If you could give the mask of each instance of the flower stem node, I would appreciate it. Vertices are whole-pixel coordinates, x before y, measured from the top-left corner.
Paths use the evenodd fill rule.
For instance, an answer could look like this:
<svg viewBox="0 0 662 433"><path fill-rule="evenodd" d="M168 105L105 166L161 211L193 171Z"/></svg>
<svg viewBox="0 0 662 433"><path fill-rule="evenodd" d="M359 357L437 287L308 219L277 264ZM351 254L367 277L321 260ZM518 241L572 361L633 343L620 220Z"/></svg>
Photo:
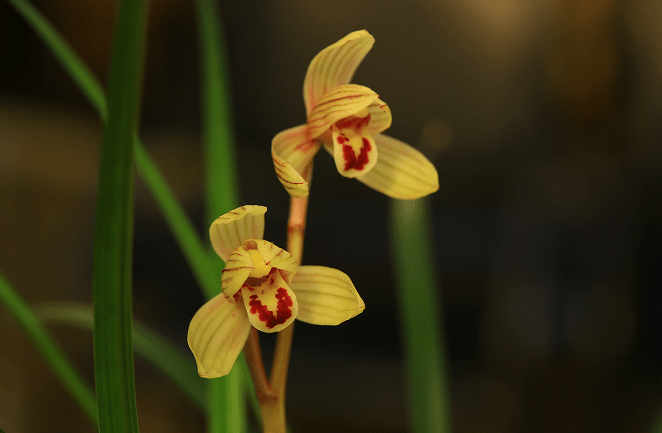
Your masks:
<svg viewBox="0 0 662 433"><path fill-rule="evenodd" d="M355 316L364 310L365 305L348 276L337 269L318 266L299 266L290 253L263 239L265 206L242 206L216 219L210 228L210 236L213 248L226 263L221 280L222 292L202 306L194 316L188 329L188 343L197 363L199 375L208 379L228 374L247 339L251 326L263 332L277 332L286 328L296 319L312 324L325 325L337 325Z"/></svg>

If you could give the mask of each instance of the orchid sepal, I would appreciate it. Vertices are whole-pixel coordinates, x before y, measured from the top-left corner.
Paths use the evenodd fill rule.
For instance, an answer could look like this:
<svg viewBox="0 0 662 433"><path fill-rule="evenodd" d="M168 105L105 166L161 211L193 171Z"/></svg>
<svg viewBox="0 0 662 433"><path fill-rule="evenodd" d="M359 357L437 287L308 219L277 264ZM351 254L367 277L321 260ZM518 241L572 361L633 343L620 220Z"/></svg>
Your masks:
<svg viewBox="0 0 662 433"><path fill-rule="evenodd" d="M374 37L365 30L360 30L351 33L324 49L315 56L309 65L304 80L303 92L307 115L309 115L319 100L329 89L350 83L357 68L372 47L375 41Z"/></svg>
<svg viewBox="0 0 662 433"><path fill-rule="evenodd" d="M187 338L188 344L195 358L199 375L204 378L214 378L226 375L230 372L233 365L244 346L251 328L244 305L229 303L223 294L219 294L203 305L195 314L189 326Z"/></svg>
<svg viewBox="0 0 662 433"><path fill-rule="evenodd" d="M376 134L374 139L380 153L376 163L370 171L355 178L371 188L392 198L399 199L413 200L431 194L439 189L438 173L434 165L419 151L413 147L401 141L384 134ZM332 147L324 145L328 152L333 153Z"/></svg>
<svg viewBox="0 0 662 433"><path fill-rule="evenodd" d="M365 305L349 277L344 273L336 269L320 266L300 266L291 283L292 290L296 293L299 307L297 319L307 323L319 325L337 325L354 317L364 311Z"/></svg>

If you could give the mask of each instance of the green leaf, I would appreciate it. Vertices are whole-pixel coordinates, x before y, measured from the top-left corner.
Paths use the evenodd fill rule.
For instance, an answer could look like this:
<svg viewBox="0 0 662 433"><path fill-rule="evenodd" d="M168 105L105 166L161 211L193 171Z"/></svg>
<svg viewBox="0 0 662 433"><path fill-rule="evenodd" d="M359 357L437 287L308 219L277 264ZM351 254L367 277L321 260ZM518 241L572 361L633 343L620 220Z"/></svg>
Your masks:
<svg viewBox="0 0 662 433"><path fill-rule="evenodd" d="M207 203L206 221L209 225L219 216L239 206L234 139L232 124L229 70L226 59L226 53L219 14L214 0L197 0L201 71L201 94L203 102L202 113L205 156L206 199Z"/></svg>
<svg viewBox="0 0 662 433"><path fill-rule="evenodd" d="M200 0L202 59L205 64L202 94L210 96L205 103L204 113L206 142L217 144L207 148L207 190L211 204L207 213L211 219L237 206L236 172L232 144L232 140L226 67L222 64L223 52L220 27L213 2ZM135 138L135 160L140 173L156 200L197 279L206 296L210 298L220 291L220 277L218 273L222 267L222 262L213 254L204 255L205 248L195 233L195 229L140 141ZM102 87L90 70L46 19L26 0L9 0L41 37L97 110L105 122L106 118L105 98ZM257 406L245 360L241 356L238 361L244 380L243 387L251 398L252 403ZM230 420L233 416L222 415L223 411L217 410L224 405L211 398L209 409L214 418L219 417ZM223 150L223 146L229 146L229 150ZM213 386L224 386L214 382ZM256 414L259 419L260 413L257 409Z"/></svg>
<svg viewBox="0 0 662 433"><path fill-rule="evenodd" d="M72 396L78 403L93 423L98 424L97 411L97 406L94 394L90 386L68 360L56 342L44 327L37 316L0 272L0 299L14 316L45 359L52 370Z"/></svg>
<svg viewBox="0 0 662 433"><path fill-rule="evenodd" d="M220 292L221 284L220 273L215 269L222 269L218 262L212 259L209 249L203 247L193 225L163 177L147 152L136 137L135 152L135 159L139 172L156 201L164 216L194 275L207 298L211 298Z"/></svg>
<svg viewBox="0 0 662 433"><path fill-rule="evenodd" d="M191 355L185 356L167 339L147 326L134 320L133 325L133 341L136 352L152 363L177 385L189 398L203 410L206 406L206 392L202 380L198 375ZM92 331L93 327L93 313L92 306L87 304L68 302L58 302L37 306L34 311L42 321L61 323Z"/></svg>
<svg viewBox="0 0 662 433"><path fill-rule="evenodd" d="M391 245L396 283L396 290L405 351L405 357L412 418L412 431L419 433L450 433L450 415L442 323L442 306L440 296L440 285L436 276L433 258L434 254L431 239L432 230L428 208L428 200L424 198L412 201L392 200L390 206L390 223Z"/></svg>
<svg viewBox="0 0 662 433"><path fill-rule="evenodd" d="M41 38L72 78L94 107L99 113L102 119L106 120L106 103L102 86L90 71L86 65L63 38L31 3L25 0L7 0L18 11Z"/></svg>
<svg viewBox="0 0 662 433"><path fill-rule="evenodd" d="M133 361L132 334L132 286L133 192L133 141L137 131L141 93L145 14L146 8L142 0L120 0L109 78L108 97L108 120L104 131L101 151L94 242L93 297L94 309L94 346L95 376L99 417L99 433L138 432Z"/></svg>
<svg viewBox="0 0 662 433"><path fill-rule="evenodd" d="M201 92L203 103L202 111L205 158L206 197L207 209L206 214L207 224L211 224L217 217L237 207L238 201L236 174L236 162L232 129L228 71L219 13L213 0L197 0L201 71ZM244 400L241 396L247 377L243 374L248 368L233 368L230 374L222 378L210 380L210 397L208 428L208 433L242 433L246 431L246 422ZM241 355L235 364L245 366L245 358ZM216 293L206 293L210 298L221 290L218 284L215 288ZM216 257L213 262L217 264L220 271L222 261Z"/></svg>

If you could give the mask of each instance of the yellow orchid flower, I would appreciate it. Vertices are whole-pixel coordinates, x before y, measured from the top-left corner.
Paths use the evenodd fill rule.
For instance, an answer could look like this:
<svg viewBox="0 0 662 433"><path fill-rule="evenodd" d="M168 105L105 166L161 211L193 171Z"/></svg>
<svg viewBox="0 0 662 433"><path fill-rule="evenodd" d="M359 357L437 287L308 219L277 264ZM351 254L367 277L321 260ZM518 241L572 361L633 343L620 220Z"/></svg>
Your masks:
<svg viewBox="0 0 662 433"><path fill-rule="evenodd" d="M374 37L364 30L352 33L318 53L309 65L304 82L304 98L308 123L281 132L275 136L272 142L272 158L279 179L291 196L302 197L309 195L307 178L313 158L322 145L333 156L339 173L347 178L355 178L370 187L390 197L401 199L415 199L429 194L438 190L438 174L435 168L423 154L410 145L380 133L390 127L392 118L389 107L370 88L350 83L355 71L374 43Z"/></svg>
<svg viewBox="0 0 662 433"><path fill-rule="evenodd" d="M278 332L291 324L295 318L308 323L320 325L337 325L361 313L366 306L348 276L339 270L320 266L298 266L294 258L286 251L263 239L265 206L242 206L216 219L210 228L210 237L214 250L226 263L221 280L222 292L203 305L196 313L190 323L187 340L196 360L199 376L212 379L228 374L247 340L251 325L263 332Z"/></svg>

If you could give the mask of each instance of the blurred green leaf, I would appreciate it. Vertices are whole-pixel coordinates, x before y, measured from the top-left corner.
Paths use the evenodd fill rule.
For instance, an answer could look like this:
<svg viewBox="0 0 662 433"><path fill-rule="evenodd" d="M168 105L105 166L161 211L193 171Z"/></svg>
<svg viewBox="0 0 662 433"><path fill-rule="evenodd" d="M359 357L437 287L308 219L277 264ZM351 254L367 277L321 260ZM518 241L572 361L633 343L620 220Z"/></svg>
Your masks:
<svg viewBox="0 0 662 433"><path fill-rule="evenodd" d="M23 17L41 38L88 99L100 115L102 119L106 120L106 103L103 88L91 72L87 66L60 34L56 31L44 17L29 1L23 0L7 0Z"/></svg>
<svg viewBox="0 0 662 433"><path fill-rule="evenodd" d="M213 2L201 0L199 9L203 68L203 95L207 95L204 112L206 143L215 143L206 146L208 174L207 187L210 203L208 210L209 220L237 206L236 175L227 84L227 69L223 62L225 50L222 45L220 22ZM215 254L209 254L196 234L194 227L142 144L136 136L135 141L135 160L140 173L154 196L202 289L209 298L220 291L220 270L223 264ZM62 37L30 3L24 0L9 0L41 37L98 111L102 119L106 121L106 106L102 87L89 69ZM237 361L243 378L243 389L249 393L253 407L258 407L243 356ZM214 417L232 420L234 416L226 416L215 408L224 406L224 402L215 402L211 397L210 411ZM256 409L258 420L261 413Z"/></svg>
<svg viewBox="0 0 662 433"><path fill-rule="evenodd" d="M98 422L96 400L93 391L80 374L67 359L56 342L44 327L34 312L13 288L7 279L0 272L0 298L7 308L15 317L35 346L39 350L49 366L61 382L96 426Z"/></svg>
<svg viewBox="0 0 662 433"><path fill-rule="evenodd" d="M185 356L167 339L145 325L134 320L133 325L133 341L136 352L152 363L177 385L196 404L204 411L206 405L206 391L202 380L198 375L192 356ZM91 305L87 304L68 302L56 302L35 307L35 312L42 321L61 323L92 331L93 327L93 310Z"/></svg>
<svg viewBox="0 0 662 433"><path fill-rule="evenodd" d="M391 246L396 280L396 294L404 343L407 374L413 429L415 433L446 433L451 431L446 364L444 349L441 292L441 288L435 273L432 234L427 198L412 201L391 200L390 215Z"/></svg>
<svg viewBox="0 0 662 433"><path fill-rule="evenodd" d="M133 140L137 133L143 70L144 27L146 8L142 0L120 0L110 67L108 91L108 117L103 136L100 160L94 242L93 291L94 315L94 350L95 376L100 433L138 432L132 338L132 253L133 231Z"/></svg>
<svg viewBox="0 0 662 433"><path fill-rule="evenodd" d="M237 207L238 203L236 164L231 118L230 90L225 49L219 12L213 0L197 0L197 12L200 50L202 113L205 157L206 201L206 224L210 224L219 216ZM248 368L233 368L228 376L211 380L208 433L242 433L246 431L246 415L245 404L242 394L247 377L244 373ZM209 299L220 292L222 286L218 285L205 291ZM241 355L235 364L245 366L245 358ZM216 257L213 262L218 264L218 270L222 269L222 261Z"/></svg>

